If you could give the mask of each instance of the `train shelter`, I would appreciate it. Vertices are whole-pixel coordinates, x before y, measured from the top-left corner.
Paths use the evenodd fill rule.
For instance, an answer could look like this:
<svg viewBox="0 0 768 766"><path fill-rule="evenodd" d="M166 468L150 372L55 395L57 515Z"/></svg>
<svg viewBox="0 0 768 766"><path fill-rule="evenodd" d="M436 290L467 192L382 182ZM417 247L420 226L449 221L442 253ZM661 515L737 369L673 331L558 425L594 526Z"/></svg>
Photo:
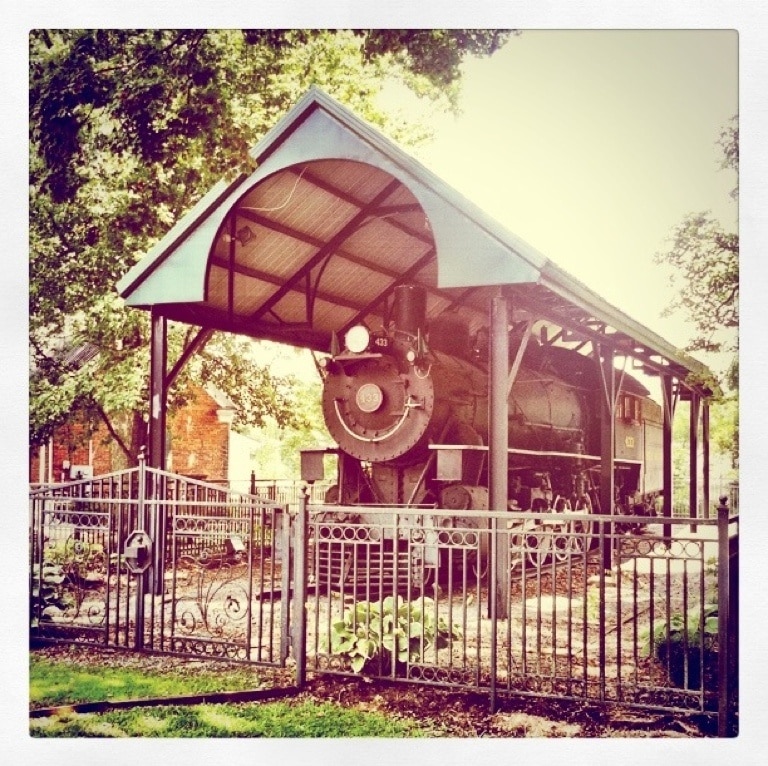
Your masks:
<svg viewBox="0 0 768 766"><path fill-rule="evenodd" d="M386 321L399 286L416 284L425 290L427 320L451 313L460 314L473 333L488 328L490 431L488 441L490 510L505 510L507 501L508 395L527 341L579 351L598 368L601 385L600 490L603 508L613 507L616 438L614 413L620 401L623 369L635 370L659 380L663 425L660 438L664 514L672 515L672 420L677 402L690 402L690 507L709 509L709 373L706 367L618 309L484 213L384 135L317 88L312 88L251 150L254 171L216 185L121 279L116 288L128 305L152 312L151 358L150 465L164 469L167 394L181 368L217 330L329 352L348 329L360 323L375 329ZM178 359L168 360L166 333L169 319L200 328Z"/></svg>

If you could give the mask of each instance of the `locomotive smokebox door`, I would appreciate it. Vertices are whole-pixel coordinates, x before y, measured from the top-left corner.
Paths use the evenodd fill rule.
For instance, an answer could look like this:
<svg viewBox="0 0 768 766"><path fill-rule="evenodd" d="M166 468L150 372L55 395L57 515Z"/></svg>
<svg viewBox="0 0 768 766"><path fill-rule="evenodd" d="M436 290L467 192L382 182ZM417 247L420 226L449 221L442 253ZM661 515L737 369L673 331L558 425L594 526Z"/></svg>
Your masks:
<svg viewBox="0 0 768 766"><path fill-rule="evenodd" d="M324 460L325 450L302 450L300 453L300 471L302 480L308 482L322 481L324 478Z"/></svg>

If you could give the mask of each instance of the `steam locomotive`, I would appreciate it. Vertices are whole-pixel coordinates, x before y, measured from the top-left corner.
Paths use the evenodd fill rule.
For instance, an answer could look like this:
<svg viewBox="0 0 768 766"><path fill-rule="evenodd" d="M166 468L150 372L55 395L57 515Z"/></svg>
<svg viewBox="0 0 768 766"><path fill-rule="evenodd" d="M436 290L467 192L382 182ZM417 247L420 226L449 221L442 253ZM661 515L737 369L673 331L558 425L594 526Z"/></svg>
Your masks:
<svg viewBox="0 0 768 766"><path fill-rule="evenodd" d="M448 311L426 322L426 294L422 287L408 284L396 288L389 319L379 331L356 324L345 333L343 346L322 361L324 421L338 446L337 483L327 492L326 503L359 507L355 520L364 519L364 505L434 506L471 517L472 510L488 508L488 330L482 327L473 334L458 312ZM577 351L543 344L529 335L509 396L508 509L545 512L600 512L599 469L600 442L599 399L601 388L597 363ZM661 484L661 408L649 398L649 391L635 379L617 370L618 404L616 414L615 507L609 511L649 516ZM303 455L303 479L317 478L310 455ZM510 365L524 339L521 332L510 336Z"/></svg>

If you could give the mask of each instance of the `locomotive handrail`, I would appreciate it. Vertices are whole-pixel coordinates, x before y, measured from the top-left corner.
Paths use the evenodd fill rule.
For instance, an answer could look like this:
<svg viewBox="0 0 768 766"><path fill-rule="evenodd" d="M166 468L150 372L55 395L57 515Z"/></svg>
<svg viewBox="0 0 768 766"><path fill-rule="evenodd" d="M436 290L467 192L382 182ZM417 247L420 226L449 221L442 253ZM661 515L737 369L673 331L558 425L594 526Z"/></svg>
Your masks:
<svg viewBox="0 0 768 766"><path fill-rule="evenodd" d="M507 448L508 454L518 454L539 456L558 457L579 459L600 460L600 456L583 453L539 450L532 450L520 448ZM487 445L455 444L429 444L428 448L434 450L472 450L485 452L489 449ZM641 461L621 460L616 462L639 462Z"/></svg>

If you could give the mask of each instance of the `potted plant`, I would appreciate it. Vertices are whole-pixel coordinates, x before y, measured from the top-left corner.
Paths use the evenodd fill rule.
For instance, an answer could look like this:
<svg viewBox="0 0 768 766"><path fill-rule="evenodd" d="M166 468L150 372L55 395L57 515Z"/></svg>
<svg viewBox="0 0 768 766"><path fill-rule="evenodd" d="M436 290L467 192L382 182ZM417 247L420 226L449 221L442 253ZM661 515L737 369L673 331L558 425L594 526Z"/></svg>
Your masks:
<svg viewBox="0 0 768 766"><path fill-rule="evenodd" d="M668 620L657 621L645 644L645 653L649 654L652 648L655 658L667 668L670 681L677 687L690 689L700 689L702 684L702 659L705 667L713 667L713 661L716 654L715 645L718 633L718 607L716 603L710 603L690 609L686 613L678 612L673 613Z"/></svg>

